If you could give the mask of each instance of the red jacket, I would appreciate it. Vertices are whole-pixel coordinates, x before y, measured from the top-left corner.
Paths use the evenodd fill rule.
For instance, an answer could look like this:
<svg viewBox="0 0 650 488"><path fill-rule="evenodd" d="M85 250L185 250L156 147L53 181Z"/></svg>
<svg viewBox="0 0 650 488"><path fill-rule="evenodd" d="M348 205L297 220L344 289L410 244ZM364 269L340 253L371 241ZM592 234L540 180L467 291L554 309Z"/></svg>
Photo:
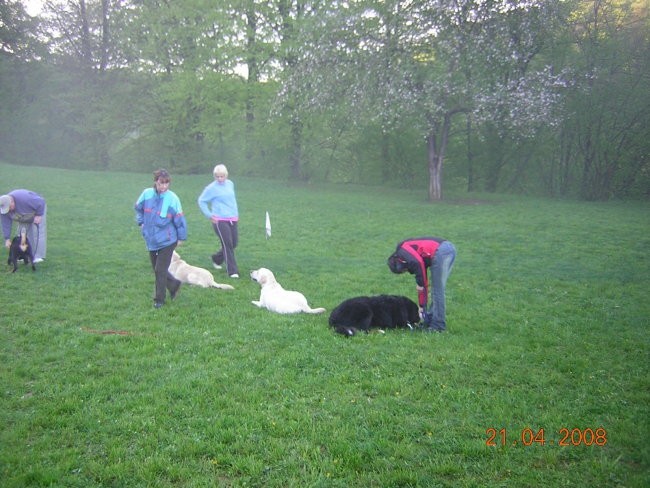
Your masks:
<svg viewBox="0 0 650 488"><path fill-rule="evenodd" d="M424 288L418 292L418 299L420 307L424 307L427 303L429 283L427 269L431 266L433 257L441 243L446 239L435 237L422 237L406 239L398 244L395 253L400 259L404 260L409 273L414 274L417 285Z"/></svg>

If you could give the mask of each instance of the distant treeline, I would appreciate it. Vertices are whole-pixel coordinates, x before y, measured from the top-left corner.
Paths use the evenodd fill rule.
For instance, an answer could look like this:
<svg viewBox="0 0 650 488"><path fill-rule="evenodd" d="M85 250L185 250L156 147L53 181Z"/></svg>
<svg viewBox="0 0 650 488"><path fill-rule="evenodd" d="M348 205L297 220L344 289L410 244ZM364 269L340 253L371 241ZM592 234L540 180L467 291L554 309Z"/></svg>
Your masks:
<svg viewBox="0 0 650 488"><path fill-rule="evenodd" d="M217 162L224 162L237 174L303 180L397 185L426 191L430 200L440 199L449 185L469 191L516 192L597 200L650 197L650 82L648 1L603 0L473 1L398 0L353 2L293 0L223 2L134 0L53 0L35 17L28 15L20 0L0 3L0 159L10 163L59 167L141 171L164 166L176 173L206 173Z"/></svg>

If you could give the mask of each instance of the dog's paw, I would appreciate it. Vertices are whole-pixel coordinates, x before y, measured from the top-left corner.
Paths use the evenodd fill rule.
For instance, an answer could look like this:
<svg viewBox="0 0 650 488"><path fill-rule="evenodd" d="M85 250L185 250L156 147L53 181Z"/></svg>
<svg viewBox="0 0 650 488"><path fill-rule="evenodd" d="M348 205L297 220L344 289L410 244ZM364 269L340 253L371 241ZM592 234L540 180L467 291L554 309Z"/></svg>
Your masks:
<svg viewBox="0 0 650 488"><path fill-rule="evenodd" d="M346 337L351 337L355 335L357 331L354 327L342 326L339 326L335 327L335 332L342 335Z"/></svg>
<svg viewBox="0 0 650 488"><path fill-rule="evenodd" d="M261 302L257 301L251 301L252 304L256 306L261 308Z"/></svg>

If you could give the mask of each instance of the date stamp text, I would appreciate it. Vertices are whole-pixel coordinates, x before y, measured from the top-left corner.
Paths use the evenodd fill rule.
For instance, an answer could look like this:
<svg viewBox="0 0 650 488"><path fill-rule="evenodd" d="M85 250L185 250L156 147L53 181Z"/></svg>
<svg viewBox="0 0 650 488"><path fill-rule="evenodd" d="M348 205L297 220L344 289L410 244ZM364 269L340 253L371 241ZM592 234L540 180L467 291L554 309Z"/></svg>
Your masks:
<svg viewBox="0 0 650 488"><path fill-rule="evenodd" d="M556 445L562 447L587 446L605 446L607 442L607 431L603 427L579 429L580 428L561 428L550 437L544 428L534 429L527 427L513 434L505 428L498 429L493 427L486 429L486 446L494 447L503 446L515 446L519 445L528 446L547 446Z"/></svg>

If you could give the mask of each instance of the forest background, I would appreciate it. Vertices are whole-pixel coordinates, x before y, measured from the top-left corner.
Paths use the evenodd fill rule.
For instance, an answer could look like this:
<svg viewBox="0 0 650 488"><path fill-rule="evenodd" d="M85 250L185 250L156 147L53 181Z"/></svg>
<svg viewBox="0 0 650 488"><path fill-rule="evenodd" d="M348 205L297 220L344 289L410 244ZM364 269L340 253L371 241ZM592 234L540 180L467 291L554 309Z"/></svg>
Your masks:
<svg viewBox="0 0 650 488"><path fill-rule="evenodd" d="M0 160L14 164L97 170L141 171L163 166L175 173L209 173L215 162L224 162L234 175L397 186L421 191L430 201L443 198L443 188L493 192L514 192L595 200L650 197L650 137L650 34L647 0L231 0L47 0L34 17L26 12L27 2L4 0L0 2Z"/></svg>

